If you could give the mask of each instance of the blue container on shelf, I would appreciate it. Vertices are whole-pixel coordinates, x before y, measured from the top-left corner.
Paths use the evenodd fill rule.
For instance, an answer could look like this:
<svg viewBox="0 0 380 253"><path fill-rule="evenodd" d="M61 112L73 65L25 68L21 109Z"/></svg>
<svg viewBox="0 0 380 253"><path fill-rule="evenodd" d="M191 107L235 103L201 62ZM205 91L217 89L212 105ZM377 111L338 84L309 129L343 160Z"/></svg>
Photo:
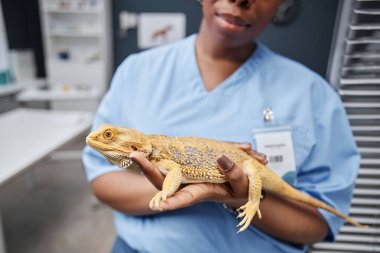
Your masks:
<svg viewBox="0 0 380 253"><path fill-rule="evenodd" d="M10 76L10 72L7 70L8 71L4 71L0 72L0 86L4 86L5 85L10 84L11 79Z"/></svg>

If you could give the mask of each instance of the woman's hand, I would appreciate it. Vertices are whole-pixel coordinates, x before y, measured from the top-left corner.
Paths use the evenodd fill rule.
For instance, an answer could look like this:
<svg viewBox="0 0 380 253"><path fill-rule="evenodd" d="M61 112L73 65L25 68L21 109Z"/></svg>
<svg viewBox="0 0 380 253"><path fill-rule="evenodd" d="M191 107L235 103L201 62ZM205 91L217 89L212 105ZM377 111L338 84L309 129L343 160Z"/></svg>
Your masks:
<svg viewBox="0 0 380 253"><path fill-rule="evenodd" d="M161 200L160 207L163 210L172 210L189 206L200 202L209 200L226 203L228 205L234 207L238 207L242 205L247 201L248 191L248 179L241 169L239 168L230 160L226 156L222 155L216 160L221 173L225 175L227 183L222 184L204 183L184 185L172 196L165 201ZM148 179L157 189L161 190L162 185L165 178L158 169L153 166L142 154L136 152L131 154L131 159L139 165ZM233 143L241 149L251 155L263 164L267 163L266 156L251 150L251 144Z"/></svg>

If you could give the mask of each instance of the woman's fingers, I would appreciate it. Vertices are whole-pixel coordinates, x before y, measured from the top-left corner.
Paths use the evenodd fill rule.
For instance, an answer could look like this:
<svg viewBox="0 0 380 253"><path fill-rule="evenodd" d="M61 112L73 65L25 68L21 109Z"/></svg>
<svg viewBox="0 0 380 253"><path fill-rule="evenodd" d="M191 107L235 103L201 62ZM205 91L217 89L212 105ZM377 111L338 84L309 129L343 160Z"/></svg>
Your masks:
<svg viewBox="0 0 380 253"><path fill-rule="evenodd" d="M230 142L239 148L244 151L257 160L264 165L266 165L268 162L266 155L259 152L257 152L254 150L252 150L252 145L249 143L248 143Z"/></svg>
<svg viewBox="0 0 380 253"><path fill-rule="evenodd" d="M229 142L232 144L236 146L244 151L246 151L246 152L251 150L252 148L252 147L251 143L247 143L233 142Z"/></svg>
<svg viewBox="0 0 380 253"><path fill-rule="evenodd" d="M159 190L161 190L164 179L164 177L159 170L155 167L154 167L152 163L146 159L142 153L138 152L132 152L130 155L130 159L134 162L139 165L145 175L152 184Z"/></svg>
<svg viewBox="0 0 380 253"><path fill-rule="evenodd" d="M217 163L220 170L225 176L225 177L227 181L230 185L232 189L233 193L234 196L239 198L248 196L248 179L247 177L239 167L232 161L227 157L224 154L217 159Z"/></svg>
<svg viewBox="0 0 380 253"><path fill-rule="evenodd" d="M190 206L200 202L208 199L212 194L214 185L210 184L191 184L187 185L170 197L165 201L161 201L160 206L163 210L173 210Z"/></svg>
<svg viewBox="0 0 380 253"><path fill-rule="evenodd" d="M260 162L261 164L266 165L268 162L266 155L255 151L253 150L251 150L247 152L248 154Z"/></svg>

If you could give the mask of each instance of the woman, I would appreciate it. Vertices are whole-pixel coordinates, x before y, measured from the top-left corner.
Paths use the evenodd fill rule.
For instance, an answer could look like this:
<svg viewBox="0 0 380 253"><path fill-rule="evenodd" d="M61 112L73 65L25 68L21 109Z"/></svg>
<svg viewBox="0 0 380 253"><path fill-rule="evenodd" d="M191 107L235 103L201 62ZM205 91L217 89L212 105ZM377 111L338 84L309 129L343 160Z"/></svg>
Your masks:
<svg viewBox="0 0 380 253"><path fill-rule="evenodd" d="M202 0L203 18L199 33L174 44L146 51L129 57L119 66L111 85L96 114L94 128L103 123L132 127L147 133L166 134L172 136L197 136L237 142L252 142L260 129L272 134L280 129L285 136L292 136L286 158L291 160L294 152L295 187L324 201L347 214L359 162L359 155L342 105L337 95L321 77L299 64L274 53L264 46L254 41L271 21L280 5L282 0ZM93 150L86 147L83 158L88 178L97 197L115 209L115 224L118 237L112 252L305 252L306 245L323 240L333 240L342 224L340 219L330 214L302 204L293 202L268 193L260 205L262 219L255 218L248 230L237 235L235 226L240 222L230 211L246 202L247 190L247 179L228 157L222 156L216 161L230 183L224 185L196 184L186 186L167 201L161 203L162 212L154 212L148 208L149 201L157 192L162 182L162 177L156 169L138 153L133 154L134 159L143 169L146 176L128 174L112 166ZM251 146L247 144L240 147L249 152Z"/></svg>

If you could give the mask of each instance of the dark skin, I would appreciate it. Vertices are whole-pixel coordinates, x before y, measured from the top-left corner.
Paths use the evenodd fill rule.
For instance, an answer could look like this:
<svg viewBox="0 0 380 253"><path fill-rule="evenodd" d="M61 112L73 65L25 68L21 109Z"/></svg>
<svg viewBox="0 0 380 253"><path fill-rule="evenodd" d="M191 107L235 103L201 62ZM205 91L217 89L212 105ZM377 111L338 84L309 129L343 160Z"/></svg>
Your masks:
<svg viewBox="0 0 380 253"><path fill-rule="evenodd" d="M203 18L196 42L197 63L203 79L205 89L211 91L238 69L256 48L255 39L272 20L281 0L253 0L249 1L229 0L204 0L202 8L203 12ZM263 215L262 219L255 218L252 223L257 228L277 238L291 243L304 244L311 244L323 240L328 232L327 224L316 208L300 203L285 199L268 192L260 205L260 209ZM149 209L148 203L161 187L164 178L159 171L146 159L140 153L131 153L132 158L141 166L145 176L137 175L126 172L112 172L101 176L92 181L92 187L95 194L99 199L117 210L131 214L150 214L154 212ZM223 184L192 184L184 186L166 201L162 201L160 207L164 210L170 210L187 207L203 201L212 201L224 203L234 208L239 207L247 202L248 179L239 167L234 164L227 172L219 165L221 171L227 179L227 183ZM251 150L251 146L240 144L240 148L247 152L265 164L266 160Z"/></svg>

